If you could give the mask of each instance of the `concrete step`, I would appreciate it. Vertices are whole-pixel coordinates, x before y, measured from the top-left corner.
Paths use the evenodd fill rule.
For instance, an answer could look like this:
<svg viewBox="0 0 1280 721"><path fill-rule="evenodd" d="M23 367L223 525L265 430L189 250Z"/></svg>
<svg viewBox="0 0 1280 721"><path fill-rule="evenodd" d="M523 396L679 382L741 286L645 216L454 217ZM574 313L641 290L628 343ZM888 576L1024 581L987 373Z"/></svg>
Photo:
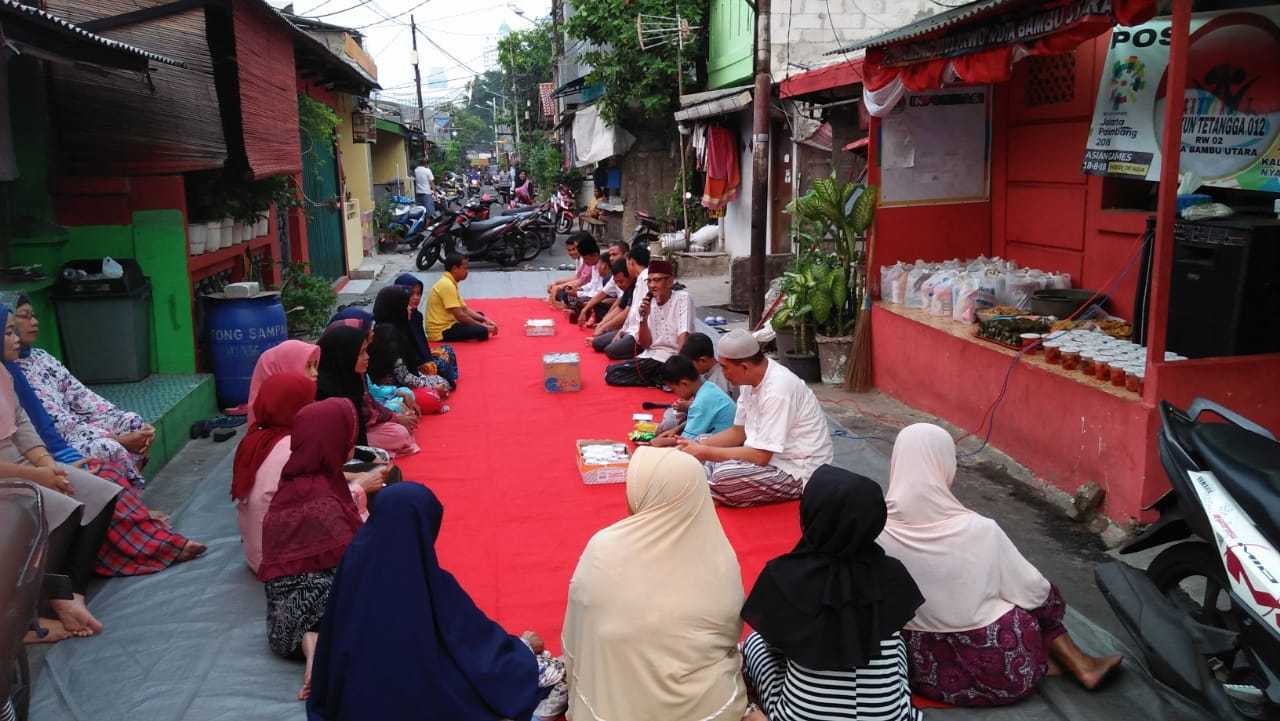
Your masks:
<svg viewBox="0 0 1280 721"><path fill-rule="evenodd" d="M354 279L346 282L338 294L341 296L361 296L368 292L375 280L371 279Z"/></svg>
<svg viewBox="0 0 1280 721"><path fill-rule="evenodd" d="M380 274L384 266L379 263L363 263L360 267L350 270L349 277L353 280L376 279Z"/></svg>
<svg viewBox="0 0 1280 721"><path fill-rule="evenodd" d="M703 277L725 275L729 274L731 261L728 253L718 252L704 252L698 253L688 252L676 253L679 278Z"/></svg>
<svg viewBox="0 0 1280 721"><path fill-rule="evenodd" d="M192 423L218 414L213 376L209 374L155 374L135 383L99 384L90 387L97 393L118 407L137 413L157 430L148 462L143 470L144 476L149 479L154 477L183 447L190 440L189 430Z"/></svg>

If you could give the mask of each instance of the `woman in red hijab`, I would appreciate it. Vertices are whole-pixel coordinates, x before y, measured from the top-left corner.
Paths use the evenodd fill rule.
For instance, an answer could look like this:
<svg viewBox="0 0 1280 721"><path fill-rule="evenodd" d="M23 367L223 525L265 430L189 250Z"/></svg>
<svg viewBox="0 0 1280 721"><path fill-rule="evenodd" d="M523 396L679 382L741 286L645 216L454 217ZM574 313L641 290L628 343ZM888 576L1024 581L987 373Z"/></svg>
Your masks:
<svg viewBox="0 0 1280 721"><path fill-rule="evenodd" d="M271 501L262 527L263 555L257 577L265 583L268 641L273 652L285 658L295 658L301 653L307 661L299 699L305 699L309 693L311 663L318 637L317 630L329 597L337 566L362 521L348 488L342 467L354 453L358 420L355 408L348 398L331 398L309 404L294 416L290 456L282 471L278 489Z"/></svg>
<svg viewBox="0 0 1280 721"><path fill-rule="evenodd" d="M280 484L283 470L291 457L291 436L295 418L301 409L313 402L316 391L316 382L300 372L274 374L255 399L252 411L255 421L237 449L234 462L231 495L236 504L243 549L250 569L256 573L262 561L262 533L263 521ZM375 470L358 473L344 473L352 499L362 520L367 518L367 495L383 487L389 466L383 466Z"/></svg>

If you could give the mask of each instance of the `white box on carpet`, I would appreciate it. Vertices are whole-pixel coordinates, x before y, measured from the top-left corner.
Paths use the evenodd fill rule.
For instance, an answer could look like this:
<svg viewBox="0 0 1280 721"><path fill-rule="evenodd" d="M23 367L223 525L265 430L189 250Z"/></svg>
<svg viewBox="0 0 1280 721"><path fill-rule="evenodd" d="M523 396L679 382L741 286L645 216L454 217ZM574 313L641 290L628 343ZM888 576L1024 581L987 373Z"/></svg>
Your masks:
<svg viewBox="0 0 1280 721"><path fill-rule="evenodd" d="M577 451L577 464L584 483L591 485L602 484L625 483L630 457L625 443L606 439L585 439L576 441Z"/></svg>
<svg viewBox="0 0 1280 721"><path fill-rule="evenodd" d="M555 325L553 319L530 319L526 321L525 328L526 336L553 336L555 332Z"/></svg>

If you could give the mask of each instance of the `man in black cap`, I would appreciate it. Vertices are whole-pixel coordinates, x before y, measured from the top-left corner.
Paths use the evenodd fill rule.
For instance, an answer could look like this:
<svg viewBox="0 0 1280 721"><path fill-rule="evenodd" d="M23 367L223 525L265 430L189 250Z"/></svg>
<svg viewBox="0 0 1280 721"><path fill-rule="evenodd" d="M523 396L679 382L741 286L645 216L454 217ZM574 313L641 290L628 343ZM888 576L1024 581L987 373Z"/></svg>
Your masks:
<svg viewBox="0 0 1280 721"><path fill-rule="evenodd" d="M649 386L660 387L662 383L661 369L663 363L670 357L677 354L693 327L693 303L687 291L673 291L675 279L674 266L667 260L651 260L647 270L647 292L636 304L636 325L635 342L638 355L634 358L610 365L606 370L606 384L618 386Z"/></svg>

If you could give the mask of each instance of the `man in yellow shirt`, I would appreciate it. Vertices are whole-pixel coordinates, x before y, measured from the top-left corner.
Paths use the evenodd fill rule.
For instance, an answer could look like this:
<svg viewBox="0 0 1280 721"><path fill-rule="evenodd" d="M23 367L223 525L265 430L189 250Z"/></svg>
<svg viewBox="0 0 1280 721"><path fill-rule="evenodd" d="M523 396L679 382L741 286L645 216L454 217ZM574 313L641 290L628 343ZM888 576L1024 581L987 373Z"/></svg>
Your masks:
<svg viewBox="0 0 1280 721"><path fill-rule="evenodd" d="M444 341L451 342L474 340L487 340L491 334L497 335L498 326L482 314L468 308L460 293L459 283L467 278L469 273L469 262L465 257L455 253L449 253L444 260L445 274L433 285L428 297L425 325L428 339L434 342Z"/></svg>

